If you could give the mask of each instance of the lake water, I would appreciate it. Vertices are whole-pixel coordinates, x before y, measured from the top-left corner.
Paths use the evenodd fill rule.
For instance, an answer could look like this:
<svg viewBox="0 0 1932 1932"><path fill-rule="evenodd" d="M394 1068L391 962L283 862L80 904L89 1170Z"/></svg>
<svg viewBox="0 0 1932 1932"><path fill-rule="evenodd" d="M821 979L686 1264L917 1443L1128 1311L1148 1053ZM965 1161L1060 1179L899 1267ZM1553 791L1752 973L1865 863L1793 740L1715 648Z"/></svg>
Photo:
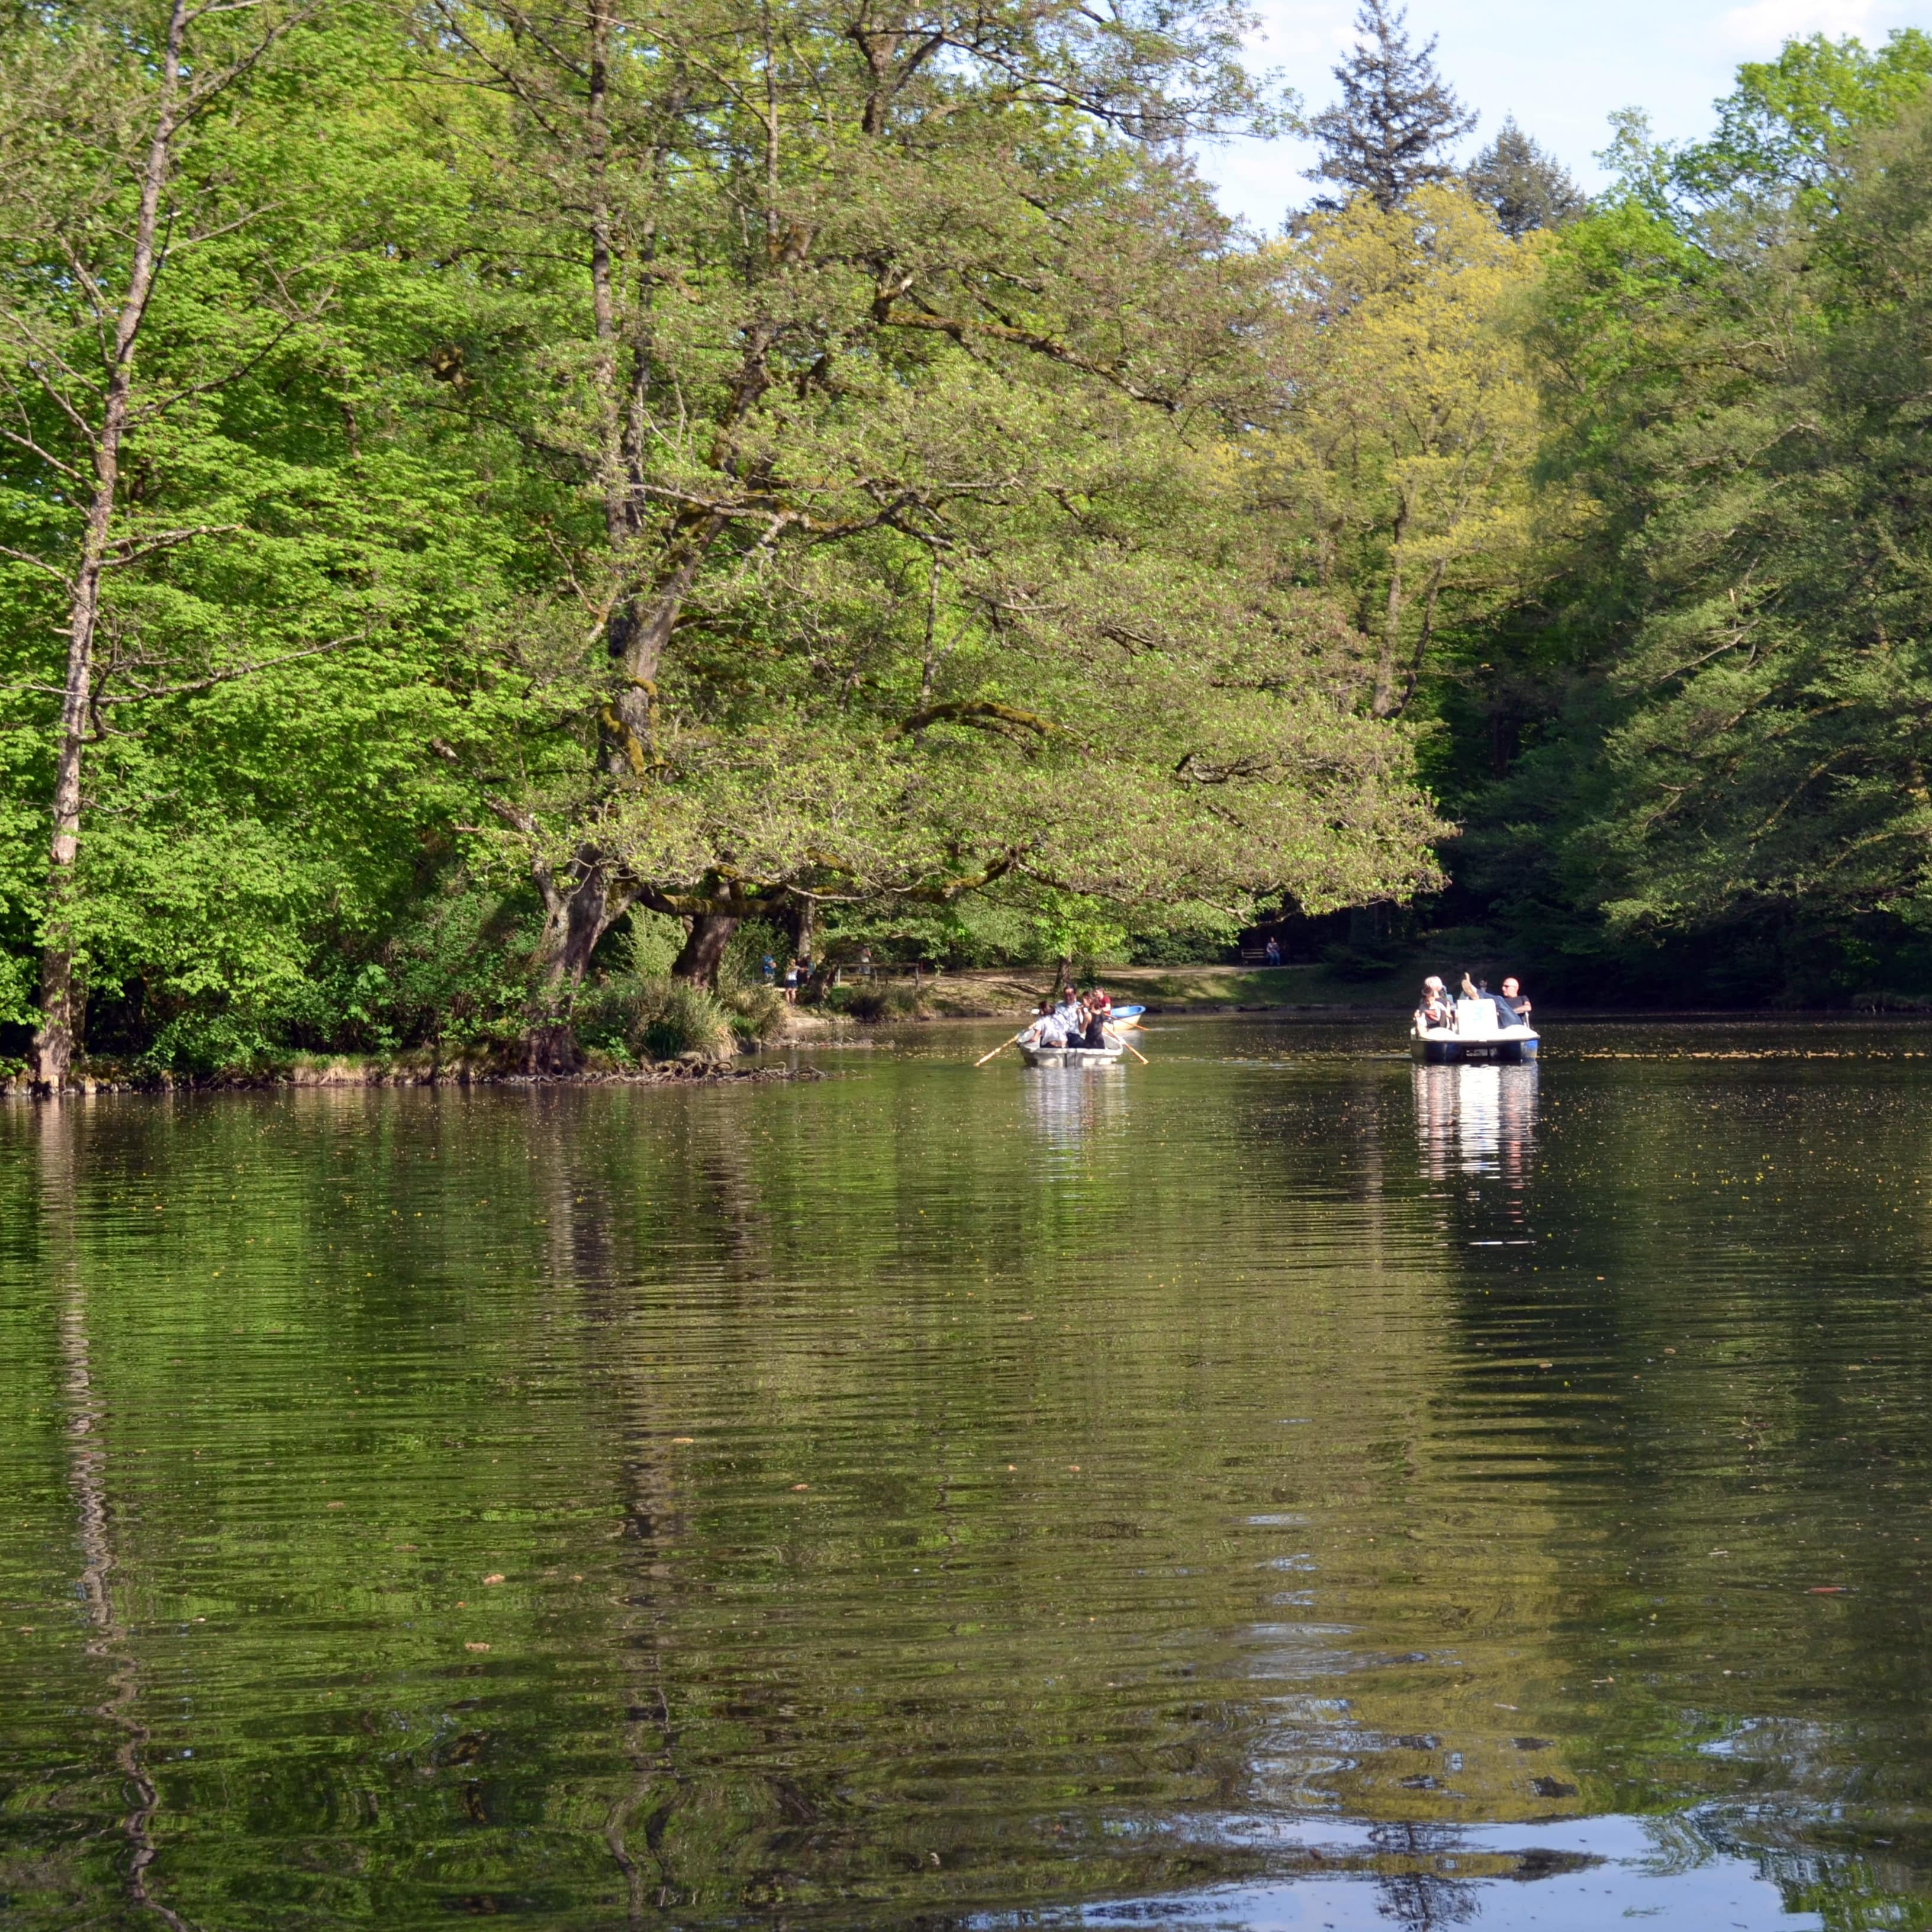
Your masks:
<svg viewBox="0 0 1932 1932"><path fill-rule="evenodd" d="M1146 1037L1152 1065L1072 1074L968 1064L998 1033L944 1028L818 1058L830 1079L719 1089L277 1093L0 1110L0 1923L8 1928L406 1928L490 1915L534 1927L1334 1928L1921 1927L1932 1922L1930 1030L1886 1026L1566 1028L1540 1069L1413 1069L1389 1030L1174 1021Z"/></svg>

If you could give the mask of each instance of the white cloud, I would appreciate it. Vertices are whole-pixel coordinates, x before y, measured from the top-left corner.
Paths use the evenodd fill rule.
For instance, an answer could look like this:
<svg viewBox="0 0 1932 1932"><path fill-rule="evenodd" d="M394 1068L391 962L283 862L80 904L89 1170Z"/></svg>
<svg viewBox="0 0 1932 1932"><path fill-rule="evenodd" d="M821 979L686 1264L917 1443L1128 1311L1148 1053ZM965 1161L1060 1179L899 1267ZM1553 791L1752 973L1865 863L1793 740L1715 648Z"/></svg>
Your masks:
<svg viewBox="0 0 1932 1932"><path fill-rule="evenodd" d="M1868 40L1882 40L1885 28L1895 20L1900 10L1877 0L1751 0L1751 4L1732 8L1716 24L1717 38L1726 47L1746 55L1772 55L1789 38L1822 33L1834 38L1853 34Z"/></svg>
<svg viewBox="0 0 1932 1932"><path fill-rule="evenodd" d="M1353 7L1349 0L1266 0L1257 10L1261 29L1250 43L1260 65L1285 61L1298 68L1311 67L1326 77L1326 69L1353 42Z"/></svg>
<svg viewBox="0 0 1932 1932"><path fill-rule="evenodd" d="M1700 139L1711 130L1713 102L1732 91L1738 61L1769 57L1791 35L1854 34L1876 46L1892 27L1932 25L1932 0L1407 0L1411 32L1418 39L1438 34L1442 70L1483 121L1465 152L1489 138L1507 113L1557 154L1587 187L1601 181L1592 157L1606 142L1607 115L1630 105L1644 107L1662 138ZM1260 26L1250 46L1255 68L1278 69L1312 110L1325 105L1336 92L1329 70L1349 43L1357 0L1250 0ZM1305 203L1312 190L1300 172L1313 158L1305 143L1234 141L1210 148L1202 158L1227 206L1271 230L1291 203Z"/></svg>

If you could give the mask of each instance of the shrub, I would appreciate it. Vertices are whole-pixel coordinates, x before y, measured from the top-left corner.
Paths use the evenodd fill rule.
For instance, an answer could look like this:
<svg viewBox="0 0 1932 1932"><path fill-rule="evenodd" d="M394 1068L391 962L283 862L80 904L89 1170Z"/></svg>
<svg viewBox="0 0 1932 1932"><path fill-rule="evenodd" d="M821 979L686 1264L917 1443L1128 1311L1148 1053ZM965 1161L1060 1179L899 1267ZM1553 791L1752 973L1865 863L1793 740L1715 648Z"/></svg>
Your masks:
<svg viewBox="0 0 1932 1932"><path fill-rule="evenodd" d="M782 994L774 987L765 986L760 981L728 992L722 1001L733 1030L744 1041L763 1044L776 1037L783 1030L787 1005Z"/></svg>
<svg viewBox="0 0 1932 1932"><path fill-rule="evenodd" d="M685 940L684 921L636 906L608 936L599 952L600 960L607 958L619 976L650 981L665 979Z"/></svg>
<svg viewBox="0 0 1932 1932"><path fill-rule="evenodd" d="M662 1002L664 988L662 984L626 976L586 987L580 992L572 1017L572 1028L580 1046L623 1063L634 1058L634 1043Z"/></svg>
<svg viewBox="0 0 1932 1932"><path fill-rule="evenodd" d="M650 1058L668 1060L692 1054L710 1060L728 1060L735 1052L736 1040L731 1020L717 998L704 988L680 980L666 985L654 1010L644 1020L636 1042Z"/></svg>
<svg viewBox="0 0 1932 1932"><path fill-rule="evenodd" d="M923 990L907 982L863 982L832 988L826 995L824 1003L829 1009L868 1024L918 1017L924 1010Z"/></svg>

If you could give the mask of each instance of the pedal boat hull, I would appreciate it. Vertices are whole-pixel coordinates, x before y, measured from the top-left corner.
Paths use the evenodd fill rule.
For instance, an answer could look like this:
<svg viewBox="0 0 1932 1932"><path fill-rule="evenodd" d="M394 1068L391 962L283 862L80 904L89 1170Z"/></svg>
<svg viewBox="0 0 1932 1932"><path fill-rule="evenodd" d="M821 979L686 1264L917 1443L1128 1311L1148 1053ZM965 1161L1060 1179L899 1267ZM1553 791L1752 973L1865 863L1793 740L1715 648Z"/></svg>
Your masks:
<svg viewBox="0 0 1932 1932"><path fill-rule="evenodd" d="M1540 1042L1535 1030L1527 1028L1499 1029L1490 1034L1465 1035L1444 1028L1412 1034L1411 1048L1414 1060L1425 1064L1519 1064L1536 1060Z"/></svg>

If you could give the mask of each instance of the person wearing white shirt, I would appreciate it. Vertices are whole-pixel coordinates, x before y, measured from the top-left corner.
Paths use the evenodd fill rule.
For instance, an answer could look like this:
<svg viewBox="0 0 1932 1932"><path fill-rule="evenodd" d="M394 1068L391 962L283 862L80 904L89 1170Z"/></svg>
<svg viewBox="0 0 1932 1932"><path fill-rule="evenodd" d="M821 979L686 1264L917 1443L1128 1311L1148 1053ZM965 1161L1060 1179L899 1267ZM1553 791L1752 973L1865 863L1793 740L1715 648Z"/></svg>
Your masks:
<svg viewBox="0 0 1932 1932"><path fill-rule="evenodd" d="M1064 1039L1074 1039L1084 1034L1087 1016L1075 988L1068 986L1063 988L1063 996L1060 1004L1052 1010L1052 1016L1062 1028Z"/></svg>
<svg viewBox="0 0 1932 1932"><path fill-rule="evenodd" d="M1045 1002L1042 1002L1033 1022L1018 1036L1018 1044L1030 1047L1058 1048L1066 1046L1066 1031L1057 1012Z"/></svg>

